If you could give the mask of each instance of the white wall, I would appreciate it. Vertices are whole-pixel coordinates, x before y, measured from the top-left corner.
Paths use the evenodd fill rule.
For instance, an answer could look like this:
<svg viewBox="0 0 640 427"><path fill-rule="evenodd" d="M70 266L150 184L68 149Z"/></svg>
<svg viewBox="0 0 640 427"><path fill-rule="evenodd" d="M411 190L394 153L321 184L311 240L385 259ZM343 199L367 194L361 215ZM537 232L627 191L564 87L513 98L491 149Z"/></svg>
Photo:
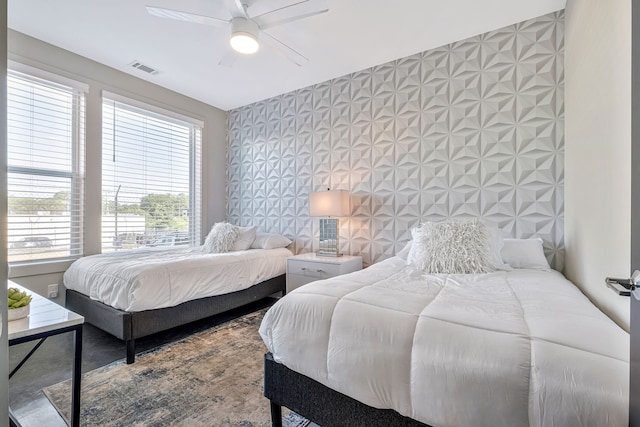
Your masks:
<svg viewBox="0 0 640 427"><path fill-rule="evenodd" d="M629 325L629 299L617 296L605 287L604 280L606 276L630 277L631 211L631 0L568 0L565 12L565 155L565 216L566 276L575 283L605 312L628 331Z"/></svg>
<svg viewBox="0 0 640 427"><path fill-rule="evenodd" d="M6 150L7 146L6 109L6 70L7 48L7 0L0 0L0 109L0 283L6 284L7 272L6 262L7 258L7 240L6 236L7 224L7 193L6 189L7 183L7 167ZM8 378L9 372L7 330L7 306L1 303L0 311L0 426L8 426ZM0 286L0 301L4 301L6 297L7 286Z"/></svg>
<svg viewBox="0 0 640 427"><path fill-rule="evenodd" d="M101 238L100 226L101 222L101 119L102 91L105 90L202 120L205 124L202 137L203 179L203 234L214 221L224 220L226 213L225 198L226 160L226 113L216 108L106 66L20 33L10 30L8 35L9 59L61 75L88 84L89 91L86 97L86 130L85 223L84 254L89 255L100 252ZM69 263L59 263L52 266L43 266L11 269L12 279L45 296L48 283L61 283L62 273ZM62 291L58 301L62 303Z"/></svg>
<svg viewBox="0 0 640 427"><path fill-rule="evenodd" d="M563 264L563 88L563 12L559 11L291 92L229 111L229 220L235 223L258 226L261 230L283 234L294 240L294 252L313 252L318 233L317 220L309 216L308 193L329 188L351 191L351 215L340 223L340 251L362 256L365 266L392 256L410 239L410 228L424 221L479 217L499 226L508 235L521 238L542 237L550 264L561 271ZM489 62L482 52L486 51L493 52ZM523 115L523 106L536 106Z"/></svg>

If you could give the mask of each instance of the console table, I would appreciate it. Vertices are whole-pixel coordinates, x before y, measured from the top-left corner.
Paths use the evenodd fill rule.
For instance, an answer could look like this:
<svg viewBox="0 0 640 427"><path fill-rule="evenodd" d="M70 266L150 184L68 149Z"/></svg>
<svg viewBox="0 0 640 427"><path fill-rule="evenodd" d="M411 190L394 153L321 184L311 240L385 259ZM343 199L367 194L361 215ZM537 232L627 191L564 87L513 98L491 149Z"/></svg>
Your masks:
<svg viewBox="0 0 640 427"><path fill-rule="evenodd" d="M32 295L32 300L30 304L30 315L24 318L8 322L8 342L9 346L35 340L39 340L36 344L22 360L10 373L9 379L16 373L49 336L70 332L74 332L74 354L72 376L72 404L71 427L79 427L81 378L82 340L82 329L85 318L61 306L14 283L9 281L7 287L15 287Z"/></svg>

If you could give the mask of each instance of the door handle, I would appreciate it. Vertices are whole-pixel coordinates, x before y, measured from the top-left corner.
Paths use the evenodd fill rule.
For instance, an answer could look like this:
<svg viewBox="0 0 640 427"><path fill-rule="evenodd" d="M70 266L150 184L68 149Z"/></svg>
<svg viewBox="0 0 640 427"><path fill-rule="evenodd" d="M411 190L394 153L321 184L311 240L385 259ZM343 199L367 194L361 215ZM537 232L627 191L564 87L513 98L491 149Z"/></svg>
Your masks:
<svg viewBox="0 0 640 427"><path fill-rule="evenodd" d="M609 277L605 278L605 282L608 287L619 295L622 296L630 296L632 292L636 298L636 299L640 299L640 292L635 290L640 286L640 270L635 270L632 276L628 279L615 278Z"/></svg>

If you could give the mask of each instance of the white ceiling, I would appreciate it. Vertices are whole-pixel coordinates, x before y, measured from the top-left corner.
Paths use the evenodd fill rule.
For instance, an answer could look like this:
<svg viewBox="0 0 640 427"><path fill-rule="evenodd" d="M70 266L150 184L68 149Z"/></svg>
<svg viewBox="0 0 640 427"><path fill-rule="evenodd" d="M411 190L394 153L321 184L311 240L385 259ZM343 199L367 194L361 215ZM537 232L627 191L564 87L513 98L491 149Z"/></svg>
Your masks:
<svg viewBox="0 0 640 427"><path fill-rule="evenodd" d="M253 56L239 58L231 68L218 65L219 60L228 50L229 29L159 18L147 14L145 5L176 9L227 19L229 15L223 0L111 0L107 1L67 0L9 0L8 22L10 28L225 110L231 109L400 58L564 8L566 0L328 0L330 12L273 28L269 32L308 57L311 61L300 68L268 49L262 48ZM161 71L152 77L128 66L134 59ZM255 5L270 9L292 3L296 0L257 0Z"/></svg>

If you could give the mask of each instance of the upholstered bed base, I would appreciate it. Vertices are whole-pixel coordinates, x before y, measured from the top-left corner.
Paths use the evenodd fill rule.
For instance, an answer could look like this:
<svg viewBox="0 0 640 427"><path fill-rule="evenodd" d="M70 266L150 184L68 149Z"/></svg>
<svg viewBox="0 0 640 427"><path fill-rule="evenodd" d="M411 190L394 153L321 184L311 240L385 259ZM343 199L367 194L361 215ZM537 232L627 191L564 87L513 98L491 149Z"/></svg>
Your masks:
<svg viewBox="0 0 640 427"><path fill-rule="evenodd" d="M286 407L321 426L344 427L430 427L425 424L401 415L395 411L388 409L376 409L327 387L274 361L272 354L268 352L265 357L264 394L271 402L272 427L282 427L282 419L281 410L282 406Z"/></svg>
<svg viewBox="0 0 640 427"><path fill-rule="evenodd" d="M281 275L240 291L189 301L172 307L136 312L128 312L116 309L103 303L91 299L87 296L72 290L66 290L66 307L71 310L85 317L85 321L99 328L124 341L126 345L126 357L128 365L135 362L135 339L182 325L227 311L261 299L278 292L285 292L285 275Z"/></svg>

